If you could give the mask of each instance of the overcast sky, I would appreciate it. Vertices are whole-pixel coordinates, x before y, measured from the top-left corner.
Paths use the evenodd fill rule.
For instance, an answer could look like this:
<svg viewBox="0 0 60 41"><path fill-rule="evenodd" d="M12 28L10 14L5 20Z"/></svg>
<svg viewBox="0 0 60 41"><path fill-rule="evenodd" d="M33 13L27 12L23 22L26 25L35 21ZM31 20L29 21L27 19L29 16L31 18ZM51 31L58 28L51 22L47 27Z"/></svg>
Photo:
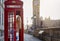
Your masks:
<svg viewBox="0 0 60 41"><path fill-rule="evenodd" d="M60 19L60 0L40 0L40 16L43 16L43 18L48 17L50 16L52 20L53 19ZM32 16L33 12L32 7L33 9L32 5L32 1L34 0L22 0L24 3L24 23L27 24L26 20L27 22L27 18L28 16L29 24L31 24L31 18L33 15Z"/></svg>
<svg viewBox="0 0 60 41"><path fill-rule="evenodd" d="M32 13L33 15L32 4L32 0L21 0L25 3L23 4L24 12L24 22L25 26L27 23L27 19L29 23L27 24L32 24L31 16L32 17L33 16Z"/></svg>
<svg viewBox="0 0 60 41"><path fill-rule="evenodd" d="M40 12L41 16L46 17L50 16L52 20L53 19L60 19L60 0L41 0L40 3L41 1L40 6L41 6L40 10L41 14Z"/></svg>

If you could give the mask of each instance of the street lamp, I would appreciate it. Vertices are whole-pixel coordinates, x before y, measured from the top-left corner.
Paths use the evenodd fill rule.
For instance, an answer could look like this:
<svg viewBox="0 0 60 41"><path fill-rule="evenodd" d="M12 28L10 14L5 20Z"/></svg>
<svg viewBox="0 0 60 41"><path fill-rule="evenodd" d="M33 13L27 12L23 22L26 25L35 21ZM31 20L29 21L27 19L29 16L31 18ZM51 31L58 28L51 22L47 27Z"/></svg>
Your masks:
<svg viewBox="0 0 60 41"><path fill-rule="evenodd" d="M34 19L36 19L36 16L34 16Z"/></svg>
<svg viewBox="0 0 60 41"><path fill-rule="evenodd" d="M42 24L43 26L43 21L41 19L41 28L43 27Z"/></svg>
<svg viewBox="0 0 60 41"><path fill-rule="evenodd" d="M27 18L27 32L28 30L28 16Z"/></svg>
<svg viewBox="0 0 60 41"><path fill-rule="evenodd" d="M35 30L36 28L36 14L34 17L34 22L33 20L34 24Z"/></svg>

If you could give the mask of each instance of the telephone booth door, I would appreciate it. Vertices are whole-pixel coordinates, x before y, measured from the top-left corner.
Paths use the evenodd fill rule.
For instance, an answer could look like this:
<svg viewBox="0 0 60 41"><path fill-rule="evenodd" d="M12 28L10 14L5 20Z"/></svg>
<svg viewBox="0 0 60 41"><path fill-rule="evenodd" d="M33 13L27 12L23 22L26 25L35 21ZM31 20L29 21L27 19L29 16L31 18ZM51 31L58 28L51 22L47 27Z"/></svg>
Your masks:
<svg viewBox="0 0 60 41"><path fill-rule="evenodd" d="M16 15L14 12L10 11L9 13L8 11L8 41L19 41L19 30L21 29L22 25L22 23L20 15L20 11L16 11ZM20 38L21 38L21 37L20 36Z"/></svg>
<svg viewBox="0 0 60 41"><path fill-rule="evenodd" d="M16 39L15 40L16 36L16 26L14 25L17 25L13 22L15 22L15 17L14 12L8 12L8 41L15 41Z"/></svg>

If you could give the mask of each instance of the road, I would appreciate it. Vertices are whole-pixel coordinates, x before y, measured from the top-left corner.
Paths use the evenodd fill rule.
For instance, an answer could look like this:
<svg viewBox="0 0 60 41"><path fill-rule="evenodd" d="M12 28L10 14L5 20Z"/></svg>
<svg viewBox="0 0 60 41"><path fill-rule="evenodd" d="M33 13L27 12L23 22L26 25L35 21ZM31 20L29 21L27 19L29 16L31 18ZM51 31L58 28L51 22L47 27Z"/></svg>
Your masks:
<svg viewBox="0 0 60 41"><path fill-rule="evenodd" d="M24 41L42 41L36 38L31 35L27 34L24 34Z"/></svg>

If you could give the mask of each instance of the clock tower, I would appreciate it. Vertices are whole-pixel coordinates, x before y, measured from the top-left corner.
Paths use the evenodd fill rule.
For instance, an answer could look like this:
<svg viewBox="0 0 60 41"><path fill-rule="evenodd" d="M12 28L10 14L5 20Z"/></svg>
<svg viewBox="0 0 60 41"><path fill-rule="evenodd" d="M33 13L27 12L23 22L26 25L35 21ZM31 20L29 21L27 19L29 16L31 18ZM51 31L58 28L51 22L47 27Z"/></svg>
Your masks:
<svg viewBox="0 0 60 41"><path fill-rule="evenodd" d="M35 28L40 26L39 18L40 8L40 0L33 0L33 24L35 27Z"/></svg>

